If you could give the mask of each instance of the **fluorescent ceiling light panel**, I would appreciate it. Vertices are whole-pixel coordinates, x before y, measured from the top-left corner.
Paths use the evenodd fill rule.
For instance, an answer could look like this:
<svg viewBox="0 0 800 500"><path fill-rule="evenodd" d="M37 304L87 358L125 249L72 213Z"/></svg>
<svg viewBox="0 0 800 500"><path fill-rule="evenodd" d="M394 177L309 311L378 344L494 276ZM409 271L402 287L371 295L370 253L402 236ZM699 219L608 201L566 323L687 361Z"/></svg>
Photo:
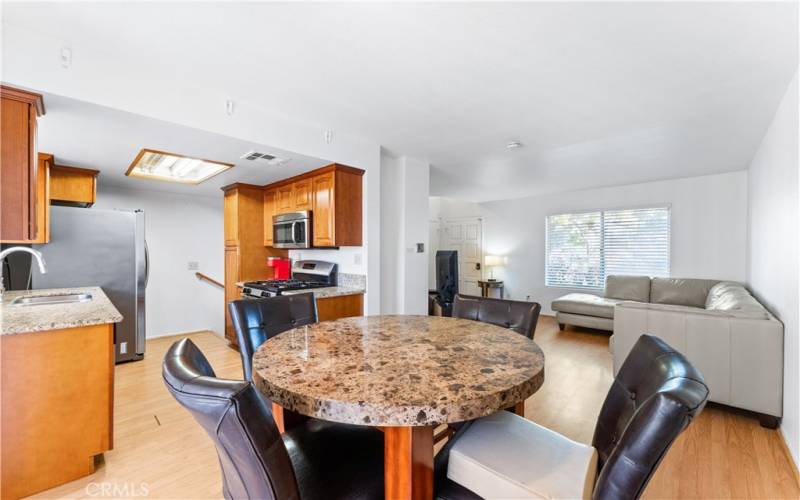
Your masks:
<svg viewBox="0 0 800 500"><path fill-rule="evenodd" d="M142 149L132 163L126 173L127 176L156 180L189 184L198 184L234 166L232 164L194 158L176 154L147 149Z"/></svg>

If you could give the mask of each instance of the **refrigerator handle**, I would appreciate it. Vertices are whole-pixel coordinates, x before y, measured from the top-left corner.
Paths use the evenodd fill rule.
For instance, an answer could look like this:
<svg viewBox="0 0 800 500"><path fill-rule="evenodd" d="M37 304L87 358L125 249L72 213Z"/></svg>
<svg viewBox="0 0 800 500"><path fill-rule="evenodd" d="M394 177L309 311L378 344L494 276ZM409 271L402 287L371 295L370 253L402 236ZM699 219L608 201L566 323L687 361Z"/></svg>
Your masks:
<svg viewBox="0 0 800 500"><path fill-rule="evenodd" d="M145 285L144 283L145 289L147 286L149 281L150 267L149 249L146 241L146 239L144 243L145 257Z"/></svg>

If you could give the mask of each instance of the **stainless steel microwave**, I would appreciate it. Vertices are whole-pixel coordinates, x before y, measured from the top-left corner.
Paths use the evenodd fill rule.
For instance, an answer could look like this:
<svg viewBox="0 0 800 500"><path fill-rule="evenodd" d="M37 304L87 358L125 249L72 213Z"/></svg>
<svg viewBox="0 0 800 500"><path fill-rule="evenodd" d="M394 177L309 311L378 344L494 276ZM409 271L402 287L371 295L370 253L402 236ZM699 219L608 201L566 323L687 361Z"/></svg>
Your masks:
<svg viewBox="0 0 800 500"><path fill-rule="evenodd" d="M278 248L292 249L299 248L310 248L312 240L311 237L311 211L300 211L277 215L273 216L273 247Z"/></svg>

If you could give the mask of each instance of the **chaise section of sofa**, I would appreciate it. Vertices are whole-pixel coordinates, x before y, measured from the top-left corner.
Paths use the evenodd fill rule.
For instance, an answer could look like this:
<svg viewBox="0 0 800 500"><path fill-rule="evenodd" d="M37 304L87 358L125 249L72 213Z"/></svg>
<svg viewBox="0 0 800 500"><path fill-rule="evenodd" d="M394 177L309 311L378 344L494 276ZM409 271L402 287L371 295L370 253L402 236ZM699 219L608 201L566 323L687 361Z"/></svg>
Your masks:
<svg viewBox="0 0 800 500"><path fill-rule="evenodd" d="M556 312L556 318L561 330L566 324L609 331L613 331L614 306L625 300L648 302L650 297L651 279L646 276L619 276L613 275L607 277L604 296L582 293L571 293L554 300L551 304L551 309Z"/></svg>

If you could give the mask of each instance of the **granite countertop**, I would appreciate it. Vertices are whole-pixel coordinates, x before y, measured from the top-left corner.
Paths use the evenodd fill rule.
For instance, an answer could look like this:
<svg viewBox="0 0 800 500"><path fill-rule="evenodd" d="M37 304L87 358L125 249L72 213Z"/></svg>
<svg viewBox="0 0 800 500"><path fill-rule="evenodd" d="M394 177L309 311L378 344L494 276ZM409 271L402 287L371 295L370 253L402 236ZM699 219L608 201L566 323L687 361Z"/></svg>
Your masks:
<svg viewBox="0 0 800 500"><path fill-rule="evenodd" d="M0 335L35 332L119 322L124 318L110 301L100 287L82 287L78 288L45 289L17 291L7 291L3 293L0 309ZM92 300L85 302L78 302L57 304L24 306L13 306L9 304L16 298L22 296L46 296L79 293L88 293L92 295Z"/></svg>
<svg viewBox="0 0 800 500"><path fill-rule="evenodd" d="M333 287L328 287L312 289L287 291L281 293L285 295L292 295L313 292L316 298L325 298L350 295L365 294L365 289L360 287L342 286L335 286ZM245 282L237 282L236 287L243 288Z"/></svg>
<svg viewBox="0 0 800 500"><path fill-rule="evenodd" d="M480 322L461 319L425 316L369 316L324 322L293 329L269 339L258 349L253 358L254 380L260 391L273 401L290 410L306 415L337 422L376 426L423 426L474 419L515 405L536 392L544 381L544 354L533 341L511 330Z"/></svg>

